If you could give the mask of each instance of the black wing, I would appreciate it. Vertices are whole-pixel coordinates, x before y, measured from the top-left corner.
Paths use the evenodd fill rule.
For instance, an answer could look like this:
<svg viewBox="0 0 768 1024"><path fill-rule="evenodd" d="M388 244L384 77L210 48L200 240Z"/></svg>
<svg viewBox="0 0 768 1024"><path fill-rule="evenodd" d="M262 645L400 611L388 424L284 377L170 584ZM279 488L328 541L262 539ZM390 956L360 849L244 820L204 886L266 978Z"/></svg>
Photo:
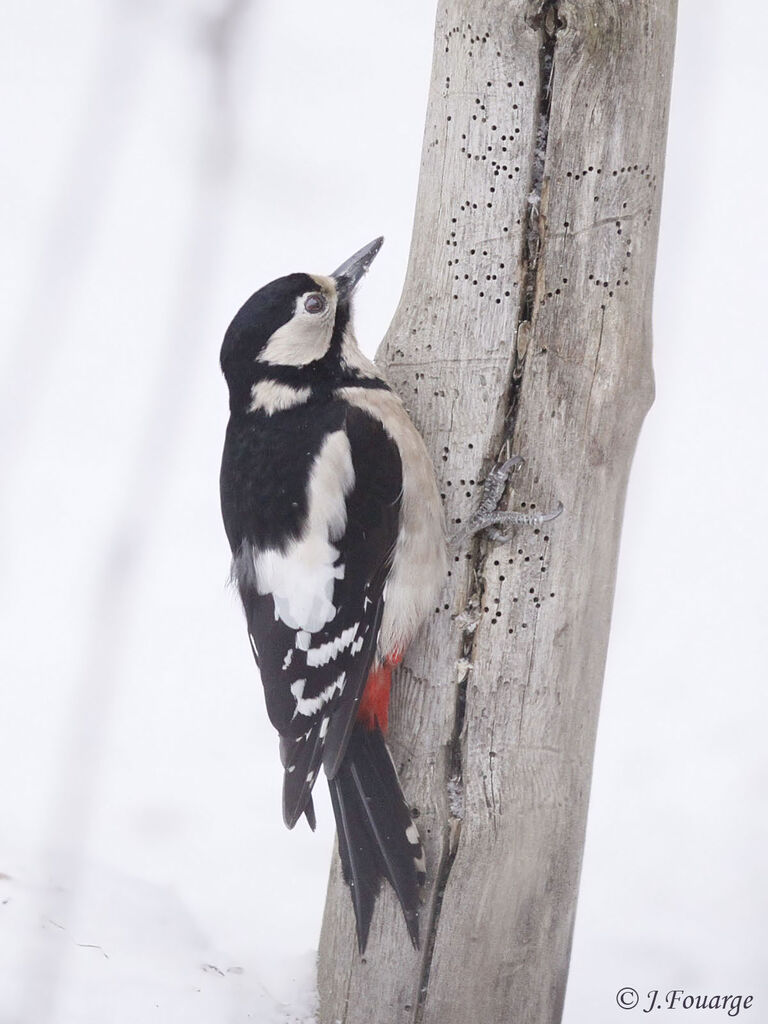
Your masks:
<svg viewBox="0 0 768 1024"><path fill-rule="evenodd" d="M261 574L253 570L260 557L272 558L256 547L244 543L234 562L252 645L260 669L269 716L281 736L280 751L284 767L283 812L287 826L292 827L304 811L312 825L311 791L322 761L329 778L335 775L343 758L376 649L384 601L383 591L397 537L403 474L397 447L377 420L361 410L347 405L342 428L348 439L352 473L346 480L346 519L341 537L322 513L326 499L318 500L313 514L310 497L303 535L274 555L277 563ZM284 589L287 578L303 593L295 599L305 610L316 597L318 606L328 607L328 621L315 630L300 629L299 617L292 615ZM330 582L307 563L307 548L299 543L315 536L319 546L331 544L332 596L328 605ZM340 478L331 474L331 485L341 486ZM264 579L269 576L276 581L272 590Z"/></svg>

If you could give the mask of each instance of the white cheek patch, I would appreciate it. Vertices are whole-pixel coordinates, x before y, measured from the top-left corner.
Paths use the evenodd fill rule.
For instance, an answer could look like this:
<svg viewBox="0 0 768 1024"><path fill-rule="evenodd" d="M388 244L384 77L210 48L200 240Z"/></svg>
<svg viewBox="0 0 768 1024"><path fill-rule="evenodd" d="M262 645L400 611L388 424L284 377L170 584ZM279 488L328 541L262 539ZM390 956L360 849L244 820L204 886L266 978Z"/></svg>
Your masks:
<svg viewBox="0 0 768 1024"><path fill-rule="evenodd" d="M288 409L306 402L311 394L311 387L297 388L274 381L264 380L253 385L251 392L251 402L248 411L253 412L262 410L270 414Z"/></svg>
<svg viewBox="0 0 768 1024"><path fill-rule="evenodd" d="M322 288L322 284L331 280L318 277L318 291L323 291L327 300L326 309L321 313L311 314L304 307L304 302L309 292L298 297L295 305L293 317L272 334L257 360L271 365L302 366L322 358L329 349L335 321L336 305L335 288Z"/></svg>
<svg viewBox="0 0 768 1024"><path fill-rule="evenodd" d="M333 543L342 536L346 527L346 499L355 481L348 438L344 431L337 431L327 437L312 467L308 487L308 515L302 536L290 544L285 552L269 550L254 554L254 566L257 589L261 594L272 594L276 614L289 628L306 633L316 633L335 617L337 610L333 602L334 581L344 577L344 565L335 565L340 553ZM309 637L303 637L300 644L297 637L297 647L307 650Z"/></svg>

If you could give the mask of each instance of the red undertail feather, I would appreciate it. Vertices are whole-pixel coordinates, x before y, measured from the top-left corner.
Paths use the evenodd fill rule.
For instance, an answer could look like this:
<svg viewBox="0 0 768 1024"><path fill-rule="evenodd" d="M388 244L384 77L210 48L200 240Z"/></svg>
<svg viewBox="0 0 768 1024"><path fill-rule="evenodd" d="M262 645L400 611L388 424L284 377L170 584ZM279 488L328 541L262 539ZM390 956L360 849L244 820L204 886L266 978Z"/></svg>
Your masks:
<svg viewBox="0 0 768 1024"><path fill-rule="evenodd" d="M388 726L388 711L390 696L392 668L401 662L403 654L399 651L395 651L387 657L382 665L370 671L363 695L357 714L357 719L367 730L372 730L378 725L382 732L386 733Z"/></svg>

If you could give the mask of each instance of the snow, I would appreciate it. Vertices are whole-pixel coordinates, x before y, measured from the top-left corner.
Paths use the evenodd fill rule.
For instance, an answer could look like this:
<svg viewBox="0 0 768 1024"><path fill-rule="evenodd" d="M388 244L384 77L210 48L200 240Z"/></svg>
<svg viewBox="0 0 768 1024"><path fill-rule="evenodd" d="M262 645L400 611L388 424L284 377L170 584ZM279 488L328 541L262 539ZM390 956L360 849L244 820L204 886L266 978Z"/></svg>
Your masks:
<svg viewBox="0 0 768 1024"><path fill-rule="evenodd" d="M310 951L288 957L281 964L272 964L268 984L260 978L263 962L254 963L247 947L241 949L242 959L214 945L174 885L154 882L106 865L84 862L75 900L69 883L57 868L55 884L42 880L40 872L22 866L18 877L0 881L3 928L0 932L0 987L4 1007L15 1006L15 1020L77 1022L81 1024L154 1019L174 1024L195 1020L257 1021L266 1024L311 1024L314 1020L314 954Z"/></svg>
<svg viewBox="0 0 768 1024"><path fill-rule="evenodd" d="M282 272L328 270L382 231L388 239L358 300L357 333L372 352L397 303L407 260L431 57L434 5L393 0L386 12L348 0L315 5L269 0L241 6L229 49L212 50L210 29L221 0L160 0L152 4L76 0L34 6L10 0L1 42L3 154L0 338L0 463L4 500L0 509L0 674L0 1020L21 1024L133 1024L140 1020L297 1024L313 1019L314 967L333 833L328 795L317 786L318 832L281 825L279 760L235 596L226 586L229 555L218 512L218 463L227 409L217 362L220 339L232 313L258 285ZM681 4L655 311L657 401L644 429L630 483L565 1024L628 1020L614 1001L619 987L755 993L755 1009L768 999L766 952L765 559L766 363L762 261L764 134L753 130L764 85L758 63L743 59L743 39L766 34L768 16L758 3L744 3L724 17L714 1ZM713 1011L690 1011L686 1021L710 1020Z"/></svg>

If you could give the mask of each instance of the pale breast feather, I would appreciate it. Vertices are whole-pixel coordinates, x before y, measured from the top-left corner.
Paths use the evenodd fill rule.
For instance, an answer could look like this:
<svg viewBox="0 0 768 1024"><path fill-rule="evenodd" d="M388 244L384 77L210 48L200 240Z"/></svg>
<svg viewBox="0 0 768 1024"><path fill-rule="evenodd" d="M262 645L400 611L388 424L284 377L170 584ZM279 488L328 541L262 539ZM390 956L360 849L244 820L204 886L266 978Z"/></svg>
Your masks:
<svg viewBox="0 0 768 1024"><path fill-rule="evenodd" d="M401 517L397 543L386 588L386 603L379 639L379 648L383 655L406 649L418 627L434 606L446 579L447 567L447 552L443 513L433 465L423 439L410 419L400 398L389 390L374 390L357 387L344 387L338 391L344 399L380 422L397 447L402 467Z"/></svg>

